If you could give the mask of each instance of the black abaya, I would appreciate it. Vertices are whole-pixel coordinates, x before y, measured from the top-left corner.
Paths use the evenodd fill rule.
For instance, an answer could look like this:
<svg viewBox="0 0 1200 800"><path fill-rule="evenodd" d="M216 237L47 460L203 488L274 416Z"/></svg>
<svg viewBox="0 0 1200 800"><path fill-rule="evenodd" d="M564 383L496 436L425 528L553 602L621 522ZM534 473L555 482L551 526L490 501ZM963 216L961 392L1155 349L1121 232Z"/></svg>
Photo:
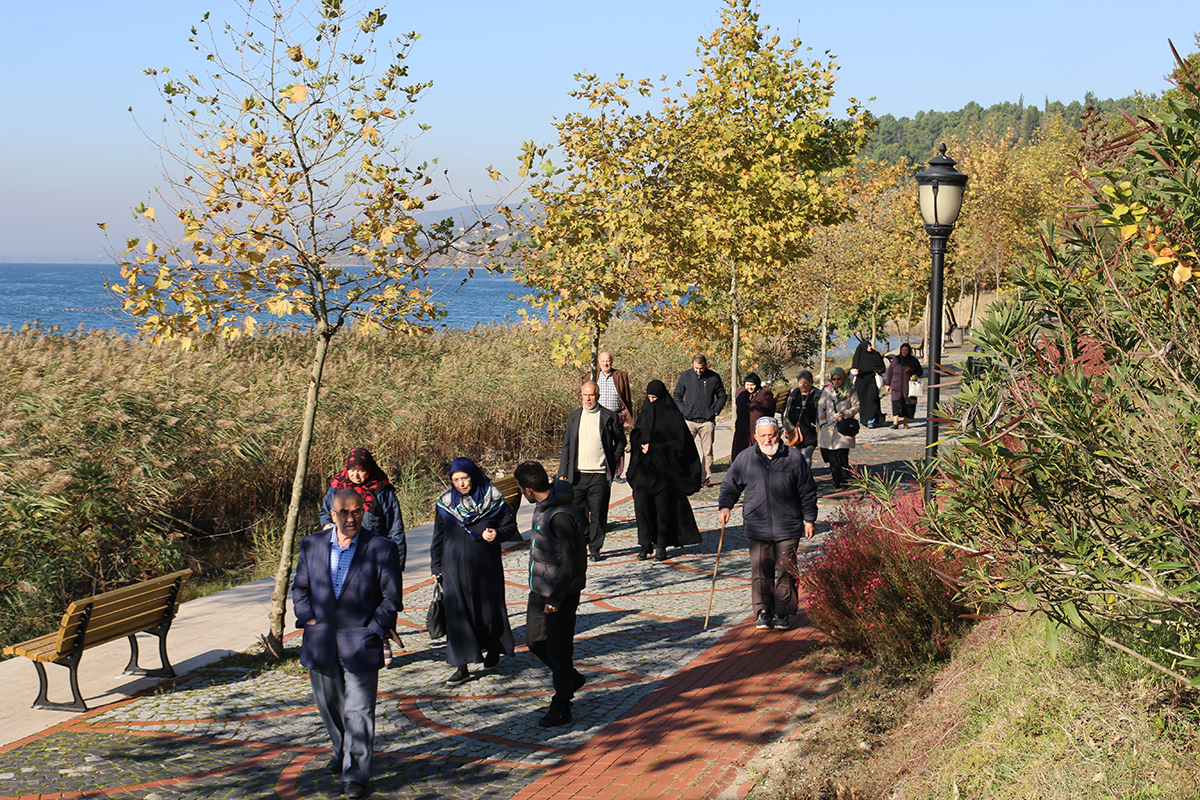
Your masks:
<svg viewBox="0 0 1200 800"><path fill-rule="evenodd" d="M652 404L648 399L642 406L637 421L630 435L631 455L627 476L633 495L638 528L639 543L643 552L658 548L699 543L701 538L688 497L700 489L703 474L698 452L683 417L664 387ZM649 445L647 453L641 452L644 444Z"/></svg>

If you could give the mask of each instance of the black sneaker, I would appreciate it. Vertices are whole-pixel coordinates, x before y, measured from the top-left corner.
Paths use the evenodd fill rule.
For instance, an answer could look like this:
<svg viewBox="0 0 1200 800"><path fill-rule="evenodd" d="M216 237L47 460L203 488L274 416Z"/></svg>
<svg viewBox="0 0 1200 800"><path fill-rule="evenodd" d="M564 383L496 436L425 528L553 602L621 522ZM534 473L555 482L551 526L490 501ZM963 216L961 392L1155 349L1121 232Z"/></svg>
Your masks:
<svg viewBox="0 0 1200 800"><path fill-rule="evenodd" d="M587 678L583 673L576 671L573 687L573 693L577 692L586 684Z"/></svg>
<svg viewBox="0 0 1200 800"><path fill-rule="evenodd" d="M500 650L496 649L497 650L488 650L485 655L483 662L482 661L484 667L490 669L498 665L501 654Z"/></svg>
<svg viewBox="0 0 1200 800"><path fill-rule="evenodd" d="M446 684L453 686L459 685L468 681L470 677L469 671L465 665L459 667L454 673L445 680Z"/></svg>
<svg viewBox="0 0 1200 800"><path fill-rule="evenodd" d="M780 631L787 631L790 627L790 617L776 617L774 621L774 629Z"/></svg>
<svg viewBox="0 0 1200 800"><path fill-rule="evenodd" d="M541 719L538 723L540 727L548 728L568 724L573 721L571 711L569 706L565 706L561 708L556 708L552 706L546 714Z"/></svg>
<svg viewBox="0 0 1200 800"><path fill-rule="evenodd" d="M773 626L772 618L765 613L767 612L758 612L756 619L756 624L755 626L757 630L770 630Z"/></svg>
<svg viewBox="0 0 1200 800"><path fill-rule="evenodd" d="M592 551L589 555L589 560L593 562L598 562L602 560L602 557L599 551Z"/></svg>

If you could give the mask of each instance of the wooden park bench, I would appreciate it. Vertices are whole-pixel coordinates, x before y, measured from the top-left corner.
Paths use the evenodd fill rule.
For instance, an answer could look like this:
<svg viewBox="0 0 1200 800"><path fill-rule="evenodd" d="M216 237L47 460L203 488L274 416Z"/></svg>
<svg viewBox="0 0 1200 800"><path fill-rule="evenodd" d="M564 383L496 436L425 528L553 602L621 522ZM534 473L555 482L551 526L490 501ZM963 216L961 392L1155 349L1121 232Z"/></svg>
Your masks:
<svg viewBox="0 0 1200 800"><path fill-rule="evenodd" d="M192 574L191 570L184 570L73 602L69 605L56 632L4 648L4 654L28 657L33 661L39 675L39 694L32 707L36 709L88 711L78 687L78 664L84 650L125 637L130 641L131 656L124 674L140 674L153 677L176 677L167 655L166 638L176 613L180 585ZM52 703L47 699L48 683L44 663L54 663L68 667L73 698L72 703ZM158 636L161 669L143 670L138 667L138 646L135 634L141 632Z"/></svg>
<svg viewBox="0 0 1200 800"><path fill-rule="evenodd" d="M497 478L492 480L493 485L503 494L505 500L510 507L515 517L520 507L523 496L515 477L511 476Z"/></svg>

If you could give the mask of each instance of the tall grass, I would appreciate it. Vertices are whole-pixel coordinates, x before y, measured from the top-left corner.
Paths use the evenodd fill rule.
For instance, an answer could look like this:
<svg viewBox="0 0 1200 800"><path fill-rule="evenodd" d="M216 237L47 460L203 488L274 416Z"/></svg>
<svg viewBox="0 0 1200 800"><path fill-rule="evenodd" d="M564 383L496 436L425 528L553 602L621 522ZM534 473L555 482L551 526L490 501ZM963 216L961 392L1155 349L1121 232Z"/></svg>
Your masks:
<svg viewBox="0 0 1200 800"><path fill-rule="evenodd" d="M28 328L0 337L0 642L19 641L51 627L70 599L187 564L202 574L239 567L251 574L254 562L271 556L290 494L312 349L310 336L283 330L190 354L101 331L61 335ZM395 484L408 525L429 520L432 497L446 484L445 470L453 456L468 455L492 472L528 458L556 457L566 413L577 403L580 369L551 363L551 334L515 325L444 331L422 339L382 339L343 334L335 339L326 367L300 529L313 526L324 489L352 446L370 447ZM637 387L656 377L669 383L691 361L688 351L657 339L635 322L618 322L604 343Z"/></svg>

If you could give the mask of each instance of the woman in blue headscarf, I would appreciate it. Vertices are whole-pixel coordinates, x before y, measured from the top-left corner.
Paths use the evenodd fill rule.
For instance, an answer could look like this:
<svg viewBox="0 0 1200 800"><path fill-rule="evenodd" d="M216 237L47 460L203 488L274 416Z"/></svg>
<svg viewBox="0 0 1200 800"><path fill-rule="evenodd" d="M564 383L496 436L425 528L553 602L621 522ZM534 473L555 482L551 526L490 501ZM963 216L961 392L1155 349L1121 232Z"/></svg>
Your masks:
<svg viewBox="0 0 1200 800"><path fill-rule="evenodd" d="M502 495L472 460L461 456L453 460L449 470L452 487L437 500L434 533L431 548L431 571L443 584L447 634L447 661L456 668L446 682L457 686L470 678L468 664L482 662L485 668L495 667L501 654L513 657L514 639L507 616L501 542L519 538L514 514Z"/></svg>

